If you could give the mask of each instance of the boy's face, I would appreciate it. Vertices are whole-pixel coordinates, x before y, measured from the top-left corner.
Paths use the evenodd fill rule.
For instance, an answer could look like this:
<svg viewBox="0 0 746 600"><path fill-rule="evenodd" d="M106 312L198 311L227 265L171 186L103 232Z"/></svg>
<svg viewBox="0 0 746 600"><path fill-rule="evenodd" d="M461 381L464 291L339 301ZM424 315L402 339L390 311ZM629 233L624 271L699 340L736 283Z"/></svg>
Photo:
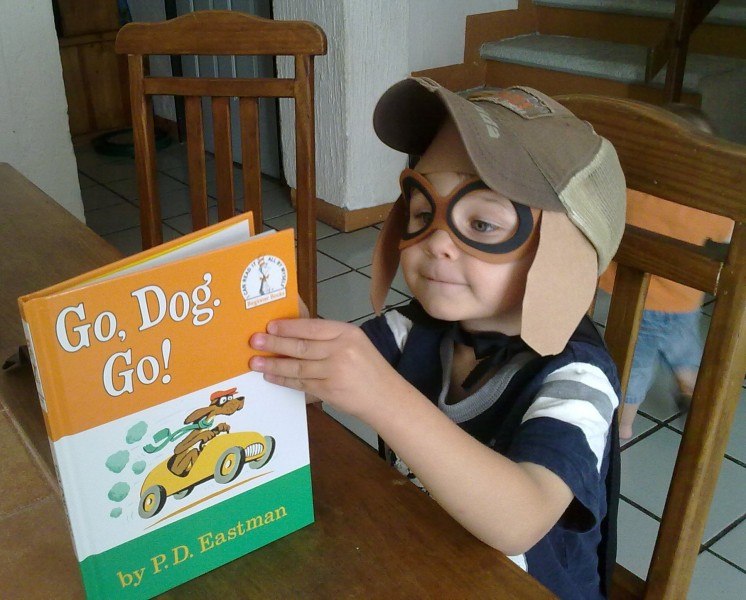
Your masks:
<svg viewBox="0 0 746 600"><path fill-rule="evenodd" d="M448 321L459 321L469 331L498 331L511 335L520 333L521 311L527 276L535 254L535 247L515 260L494 264L461 250L449 233L442 229L435 229L431 234L401 250L401 265L405 279L413 294L431 316ZM470 239L489 244L499 244L516 232L519 219L514 206L507 198L492 190L479 189L458 202L460 207L452 216L461 233L468 235ZM411 192L408 203L408 233L412 234L425 227L432 218L432 206L420 191L415 189ZM456 172L434 172L425 176L439 196L446 196L470 177Z"/></svg>

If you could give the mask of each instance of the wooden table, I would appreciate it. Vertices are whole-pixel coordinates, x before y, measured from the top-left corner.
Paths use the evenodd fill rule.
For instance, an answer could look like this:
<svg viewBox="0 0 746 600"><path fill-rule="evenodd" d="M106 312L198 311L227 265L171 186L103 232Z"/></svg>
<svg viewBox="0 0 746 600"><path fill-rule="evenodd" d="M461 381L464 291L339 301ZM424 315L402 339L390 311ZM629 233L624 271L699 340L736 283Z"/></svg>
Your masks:
<svg viewBox="0 0 746 600"><path fill-rule="evenodd" d="M440 507L378 458L377 454L320 410L308 409L315 512L315 523L166 593L165 598L291 598L382 597L549 598L553 596L501 554L478 541L457 524ZM0 372L0 490L0 598L82 598L83 590L61 500L30 367L24 366ZM5 163L0 165L0 335L0 360L11 354L24 341L16 304L16 296L41 288L121 257L119 253Z"/></svg>

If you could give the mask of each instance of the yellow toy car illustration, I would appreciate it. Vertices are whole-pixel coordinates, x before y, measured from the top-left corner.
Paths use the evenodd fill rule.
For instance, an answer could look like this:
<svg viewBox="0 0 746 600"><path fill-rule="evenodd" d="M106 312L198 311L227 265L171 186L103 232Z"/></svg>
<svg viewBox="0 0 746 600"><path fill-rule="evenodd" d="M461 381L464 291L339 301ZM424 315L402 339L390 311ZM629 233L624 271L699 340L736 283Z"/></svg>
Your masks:
<svg viewBox="0 0 746 600"><path fill-rule="evenodd" d="M142 485L138 509L139 515L145 519L153 517L162 509L169 495L177 499L185 498L198 484L213 479L220 484L226 484L236 479L246 463L253 469L258 469L267 464L274 454L275 440L270 436L264 436L257 432L238 432L236 433L223 433L205 443L198 457L186 476L177 476L168 468L169 458L155 466L148 475Z"/></svg>

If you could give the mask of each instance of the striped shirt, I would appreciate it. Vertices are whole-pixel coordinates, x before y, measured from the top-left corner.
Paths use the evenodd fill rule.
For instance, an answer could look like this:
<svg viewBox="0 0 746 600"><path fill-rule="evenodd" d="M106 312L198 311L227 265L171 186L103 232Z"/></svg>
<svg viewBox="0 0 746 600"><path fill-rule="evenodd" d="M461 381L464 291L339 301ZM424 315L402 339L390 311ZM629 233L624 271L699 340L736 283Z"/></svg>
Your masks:
<svg viewBox="0 0 746 600"><path fill-rule="evenodd" d="M561 354L544 359L529 351L518 353L506 360L487 381L470 395L455 404L447 404L453 356L453 341L442 329L414 322L399 311L394 310L363 325L363 329L388 361L453 421L483 443L516 462L530 462L544 466L561 477L575 495L571 506L551 531L524 555L510 558L562 598L600 598L599 563L600 524L606 513L606 478L610 446L610 425L618 405L618 384L614 367L599 337L575 335ZM417 484L416 475L397 459L397 467Z"/></svg>

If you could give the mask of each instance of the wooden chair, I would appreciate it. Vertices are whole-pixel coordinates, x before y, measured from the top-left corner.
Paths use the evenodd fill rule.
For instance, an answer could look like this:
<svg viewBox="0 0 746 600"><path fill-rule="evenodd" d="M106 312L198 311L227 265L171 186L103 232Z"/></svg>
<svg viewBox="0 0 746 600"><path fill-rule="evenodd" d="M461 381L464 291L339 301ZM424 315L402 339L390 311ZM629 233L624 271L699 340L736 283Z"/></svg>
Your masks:
<svg viewBox="0 0 746 600"><path fill-rule="evenodd" d="M699 247L628 226L616 257L618 266L605 335L609 349L618 366L624 390L627 383L650 273L711 293L716 298L698 378L682 438L646 582L617 565L613 598L685 599L689 587L746 369L746 152L746 148L696 131L685 121L660 108L631 100L568 94L557 99L611 141L616 147L629 187L691 207L724 216L735 221L733 235L725 258L718 259Z"/></svg>
<svg viewBox="0 0 746 600"><path fill-rule="evenodd" d="M156 179L156 163L152 103L152 95L184 96L189 174L193 226L195 230L207 225L208 219L202 110L202 97L211 97L215 152L218 219L223 220L234 215L233 159L231 147L230 98L239 97L245 209L253 211L256 232L262 231L261 174L259 154L258 98L293 98L295 102L296 192L299 290L311 313L316 314L316 209L314 115L313 92L313 57L327 53L325 33L313 23L297 21L276 21L232 11L199 11L167 21L154 23L131 23L123 26L116 37L115 51L128 56L132 121L139 195L143 249L162 243L161 216ZM152 55L286 55L294 57L294 78L201 78L148 76L144 57Z"/></svg>

